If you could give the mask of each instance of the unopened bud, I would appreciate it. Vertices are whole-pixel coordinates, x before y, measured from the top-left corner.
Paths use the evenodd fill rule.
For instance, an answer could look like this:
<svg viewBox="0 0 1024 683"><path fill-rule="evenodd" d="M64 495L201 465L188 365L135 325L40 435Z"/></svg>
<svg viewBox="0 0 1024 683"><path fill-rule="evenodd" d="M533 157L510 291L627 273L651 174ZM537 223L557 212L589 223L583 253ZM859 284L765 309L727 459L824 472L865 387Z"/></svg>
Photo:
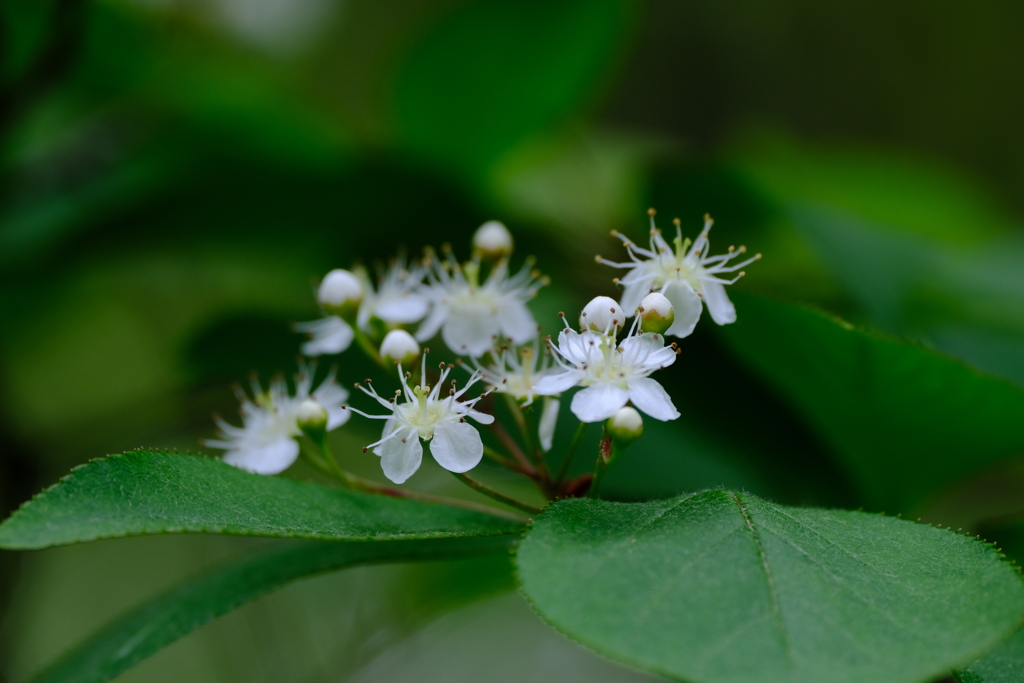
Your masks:
<svg viewBox="0 0 1024 683"><path fill-rule="evenodd" d="M407 366L419 356L421 351L420 346L411 334L401 328L389 331L384 338L380 348L380 354L383 361Z"/></svg>
<svg viewBox="0 0 1024 683"><path fill-rule="evenodd" d="M623 327L626 317L618 303L609 297L599 296L591 300L584 308L580 317L580 328L593 330L603 333L614 333Z"/></svg>
<svg viewBox="0 0 1024 683"><path fill-rule="evenodd" d="M318 292L318 301L325 311L346 319L352 319L356 314L364 296L363 288L358 278L352 272L342 269L336 269L329 272L321 282Z"/></svg>
<svg viewBox="0 0 1024 683"><path fill-rule="evenodd" d="M317 442L324 437L329 419L328 411L319 403L312 399L306 399L298 407L296 413L297 426L308 436L312 439Z"/></svg>
<svg viewBox="0 0 1024 683"><path fill-rule="evenodd" d="M614 439L618 447L623 448L640 437L643 432L643 421L639 412L631 406L627 406L618 410L606 423L606 430Z"/></svg>
<svg viewBox="0 0 1024 683"><path fill-rule="evenodd" d="M643 332L656 333L664 333L674 323L674 312L671 303L662 293L652 292L642 300L638 308L638 313L641 317L641 328Z"/></svg>
<svg viewBox="0 0 1024 683"><path fill-rule="evenodd" d="M485 223L476 230L472 239L472 246L482 255L488 258L498 258L512 254L513 248L513 237L503 223L491 220Z"/></svg>

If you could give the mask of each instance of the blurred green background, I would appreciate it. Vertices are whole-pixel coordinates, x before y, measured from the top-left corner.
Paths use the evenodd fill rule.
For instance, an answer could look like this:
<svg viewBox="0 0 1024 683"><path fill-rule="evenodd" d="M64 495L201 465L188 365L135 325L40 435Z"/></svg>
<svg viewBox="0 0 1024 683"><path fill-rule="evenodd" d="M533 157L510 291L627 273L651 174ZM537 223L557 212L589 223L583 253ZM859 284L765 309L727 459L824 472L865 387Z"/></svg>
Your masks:
<svg viewBox="0 0 1024 683"><path fill-rule="evenodd" d="M628 501L713 486L741 488L782 502L885 510L1000 537L999 524L1024 513L1024 464L966 431L956 466L912 496L886 468L852 468L842 442L807 409L809 400L838 405L854 429L878 435L860 450L930 460L930 405L898 401L889 423L854 421L866 398L837 373L833 393L793 398L784 351L761 368L750 346L775 325L784 349L785 321L760 314L743 350L745 312L754 326L764 297L812 305L860 325L960 360L1016 394L1024 384L1024 135L1024 5L1006 0L971 8L946 0L924 6L876 1L678 3L665 0L499 0L477 3L448 0L5 0L0 6L0 497L3 516L78 463L141 445L198 452L198 439L214 435L210 412L235 415L231 381L293 369L300 339L288 324L318 316L311 288L325 271L448 240L463 255L471 232L486 219L502 219L553 280L534 310L549 332L559 329L555 312L577 310L594 294L616 295L611 272L594 264L594 253L620 256L611 229L642 237L649 205L696 234L706 211L716 218L715 245L744 244L766 256L736 288L740 322L725 334L706 318L664 380L685 416L671 425L654 425L609 476L609 494ZM514 593L508 563L491 561L359 569L301 582L210 625L123 676L130 681L482 680L489 662L502 663L488 681L652 680L603 661L547 630ZM21 681L94 629L136 603L258 540L190 536L117 540L38 552L0 554L0 681ZM351 469L380 478L376 462L357 447L373 439L371 428L355 421L333 437ZM409 485L449 492L449 479L429 462ZM369 369L352 351L338 359L345 382L361 379ZM972 403L937 414L972 420ZM900 440L902 410L920 414Z"/></svg>

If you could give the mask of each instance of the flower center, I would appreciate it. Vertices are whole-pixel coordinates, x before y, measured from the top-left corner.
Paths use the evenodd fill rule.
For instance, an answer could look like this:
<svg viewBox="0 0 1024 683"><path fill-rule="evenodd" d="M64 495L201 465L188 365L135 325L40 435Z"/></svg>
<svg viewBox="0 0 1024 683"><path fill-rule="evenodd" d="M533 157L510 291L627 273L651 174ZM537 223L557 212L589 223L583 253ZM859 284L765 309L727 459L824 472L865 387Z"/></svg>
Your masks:
<svg viewBox="0 0 1024 683"><path fill-rule="evenodd" d="M415 402L404 403L396 407L396 416L405 427L416 427L420 439L429 440L433 435L435 426L446 416L448 412L445 405L445 401L429 398L430 386L415 386L412 390L415 397Z"/></svg>
<svg viewBox="0 0 1024 683"><path fill-rule="evenodd" d="M460 314L471 315L490 315L498 309L498 298L495 292L488 289L482 289L470 287L465 287L451 294L449 301L449 306Z"/></svg>
<svg viewBox="0 0 1024 683"><path fill-rule="evenodd" d="M601 346L602 358L587 365L587 376L581 384L587 386L598 383L611 383L623 389L628 389L628 379L636 373L632 359L625 354L619 351L613 338L607 338Z"/></svg>

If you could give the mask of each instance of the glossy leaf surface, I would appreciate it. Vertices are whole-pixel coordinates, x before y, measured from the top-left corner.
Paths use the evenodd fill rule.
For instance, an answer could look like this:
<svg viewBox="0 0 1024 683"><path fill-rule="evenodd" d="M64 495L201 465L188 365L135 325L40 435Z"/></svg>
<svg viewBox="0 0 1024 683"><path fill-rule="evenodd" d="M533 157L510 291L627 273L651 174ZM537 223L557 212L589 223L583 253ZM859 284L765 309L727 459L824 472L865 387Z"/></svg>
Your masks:
<svg viewBox="0 0 1024 683"><path fill-rule="evenodd" d="M522 526L515 521L465 509L337 489L307 482L250 474L211 458L145 451L136 451L95 461L78 468L61 481L29 501L0 526L0 548L30 549L139 534L200 532L295 538L350 540L386 540L494 535L514 532Z"/></svg>
<svg viewBox="0 0 1024 683"><path fill-rule="evenodd" d="M892 513L909 511L958 479L1006 458L1024 454L1024 391L1004 380L985 375L953 359L912 344L862 331L836 319L810 309L747 296L736 296L739 322L722 328L721 335L742 360L767 381L799 411L833 451L839 462L852 477L868 507Z"/></svg>
<svg viewBox="0 0 1024 683"><path fill-rule="evenodd" d="M559 501L538 517L516 555L522 589L544 619L569 636L607 656L674 678L695 683L816 683L922 682L936 678L997 645L1024 619L1024 586L1016 570L991 547L978 540L925 525L861 512L784 507L747 495L715 489L670 500L631 504L578 499Z"/></svg>

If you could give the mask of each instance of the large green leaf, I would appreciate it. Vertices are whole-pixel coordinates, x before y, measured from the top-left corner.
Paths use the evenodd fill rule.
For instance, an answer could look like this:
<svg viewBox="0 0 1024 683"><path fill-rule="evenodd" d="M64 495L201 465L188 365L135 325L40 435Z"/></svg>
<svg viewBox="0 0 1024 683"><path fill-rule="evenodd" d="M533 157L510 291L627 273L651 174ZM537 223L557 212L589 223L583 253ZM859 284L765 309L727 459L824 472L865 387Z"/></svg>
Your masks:
<svg viewBox="0 0 1024 683"><path fill-rule="evenodd" d="M1024 392L1006 381L980 373L955 360L914 345L861 331L839 320L805 308L745 296L736 298L740 320L721 329L722 336L734 351L803 413L853 478L868 506L896 513L911 510L940 489L982 467L1024 452Z"/></svg>
<svg viewBox="0 0 1024 683"><path fill-rule="evenodd" d="M36 679L36 683L98 683L109 679L217 617L301 577L360 564L453 558L508 551L512 538L436 539L363 543L314 542L287 543L284 549L276 542L272 549L227 565L181 585L116 621L70 652Z"/></svg>
<svg viewBox="0 0 1024 683"><path fill-rule="evenodd" d="M670 500L631 504L579 499L558 501L539 517L516 553L521 587L540 614L560 631L610 657L690 683L910 683L930 680L986 651L1014 631L1024 617L1024 585L1015 569L989 546L973 538L921 524L860 512L784 507L747 495L715 489Z"/></svg>
<svg viewBox="0 0 1024 683"><path fill-rule="evenodd" d="M470 175L484 171L517 141L571 115L593 89L629 28L630 5L622 0L571 0L554 3L538 0L497 0L460 6L435 24L408 55L395 85L395 111L400 139L409 147Z"/></svg>
<svg viewBox="0 0 1024 683"><path fill-rule="evenodd" d="M955 678L961 683L1019 683L1024 680L1024 630L1017 632L1010 640L987 656L975 662L965 669L955 672Z"/></svg>
<svg viewBox="0 0 1024 683"><path fill-rule="evenodd" d="M106 538L155 533L203 532L293 538L362 540L383 540L495 535L515 532L522 525L512 520L470 510L331 488L312 483L251 474L210 458L145 451L135 451L94 461L81 467L24 505L0 526L0 548L31 549Z"/></svg>

